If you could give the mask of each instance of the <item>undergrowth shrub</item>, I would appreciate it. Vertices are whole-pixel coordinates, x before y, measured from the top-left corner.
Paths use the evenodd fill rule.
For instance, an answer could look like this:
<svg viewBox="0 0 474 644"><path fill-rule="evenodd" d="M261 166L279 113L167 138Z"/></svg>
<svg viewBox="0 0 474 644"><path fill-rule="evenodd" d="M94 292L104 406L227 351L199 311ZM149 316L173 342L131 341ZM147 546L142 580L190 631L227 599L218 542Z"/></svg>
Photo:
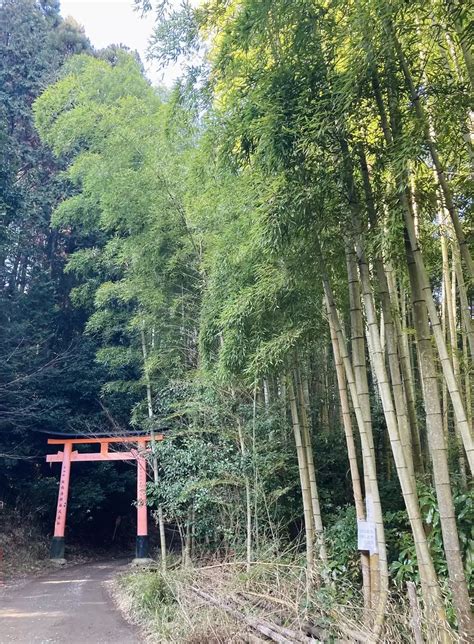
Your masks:
<svg viewBox="0 0 474 644"><path fill-rule="evenodd" d="M162 644L180 642L184 644L195 644L203 642L226 642L239 641L238 636L241 629L241 624L232 623L226 614L211 606L203 605L201 601L196 604L195 598L189 588L193 581L193 569L186 570L174 568L164 574L155 570L139 570L122 575L117 582L118 590L115 594L120 608L130 620L139 625L147 632L147 641Z"/></svg>
<svg viewBox="0 0 474 644"><path fill-rule="evenodd" d="M168 577L157 571L142 571L124 575L119 578L119 585L126 590L133 602L135 610L140 613L155 612L165 606L169 606L176 603L176 597L172 578Z"/></svg>
<svg viewBox="0 0 474 644"><path fill-rule="evenodd" d="M353 506L346 506L337 511L331 523L325 532L326 540L328 551L328 568L330 577L335 581L343 578L349 582L359 583L361 578L360 569L360 559L357 547L357 525L355 509Z"/></svg>

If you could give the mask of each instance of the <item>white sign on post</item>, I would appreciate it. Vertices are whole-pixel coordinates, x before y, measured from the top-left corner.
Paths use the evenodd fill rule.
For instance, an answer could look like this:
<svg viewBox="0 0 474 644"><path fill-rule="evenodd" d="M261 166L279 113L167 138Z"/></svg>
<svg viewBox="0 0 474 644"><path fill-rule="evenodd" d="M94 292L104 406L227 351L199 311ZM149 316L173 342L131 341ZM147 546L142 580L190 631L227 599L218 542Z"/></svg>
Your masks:
<svg viewBox="0 0 474 644"><path fill-rule="evenodd" d="M371 555L378 552L377 546L376 531L376 527L375 522L371 521L363 521L357 520L358 534L358 550L365 551L369 551Z"/></svg>

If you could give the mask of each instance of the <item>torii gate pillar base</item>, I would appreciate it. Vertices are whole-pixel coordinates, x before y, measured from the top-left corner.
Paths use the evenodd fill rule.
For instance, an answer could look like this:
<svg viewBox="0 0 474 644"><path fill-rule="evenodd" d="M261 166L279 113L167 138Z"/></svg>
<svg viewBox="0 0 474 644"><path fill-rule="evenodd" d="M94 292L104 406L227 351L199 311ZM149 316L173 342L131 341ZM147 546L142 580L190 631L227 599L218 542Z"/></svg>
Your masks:
<svg viewBox="0 0 474 644"><path fill-rule="evenodd" d="M136 537L136 554L135 559L149 559L149 537L146 535L139 536Z"/></svg>
<svg viewBox="0 0 474 644"><path fill-rule="evenodd" d="M50 551L50 557L51 561L57 564L61 565L67 562L64 556L65 548L65 542L64 537L53 537L52 539Z"/></svg>
<svg viewBox="0 0 474 644"><path fill-rule="evenodd" d="M135 557L132 562L133 565L147 565L153 561L149 556L149 537L146 535L139 535L136 539L136 553Z"/></svg>

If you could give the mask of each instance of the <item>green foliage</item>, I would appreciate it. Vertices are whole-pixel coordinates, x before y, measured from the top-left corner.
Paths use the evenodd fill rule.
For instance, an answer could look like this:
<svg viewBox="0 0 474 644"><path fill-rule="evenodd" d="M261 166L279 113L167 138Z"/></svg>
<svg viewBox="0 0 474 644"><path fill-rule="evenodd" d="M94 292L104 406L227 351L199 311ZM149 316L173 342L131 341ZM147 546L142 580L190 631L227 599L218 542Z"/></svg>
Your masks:
<svg viewBox="0 0 474 644"><path fill-rule="evenodd" d="M330 556L328 568L331 579L336 580L342 579L354 583L360 581L360 557L357 548L357 525L355 509L352 505L339 510L332 518L331 523L326 530L325 534L330 550Z"/></svg>
<svg viewBox="0 0 474 644"><path fill-rule="evenodd" d="M175 586L175 581L171 575L163 575L157 571L141 571L123 575L118 578L118 586L127 597L127 603L124 607L133 619L147 620L150 626L159 633L161 638L166 637L173 625L173 620L177 610L177 592Z"/></svg>
<svg viewBox="0 0 474 644"><path fill-rule="evenodd" d="M2 320L7 330L0 338L0 427L10 438L37 428L95 432L104 429L166 432L153 455L159 480L148 485L150 506L161 506L167 522L192 535L193 547L242 552L250 523L251 555L273 557L290 543L298 544L304 521L286 383L295 371L305 379L299 407L308 417L329 555L330 592L347 582L346 600L355 598L354 587L360 579L350 472L323 296L322 276L332 283L345 334L351 336L346 249L356 244L361 267L367 258L377 317L382 321L380 284L374 269L380 259L389 270L403 307L410 301L403 206L416 207L418 240L438 304L443 287L439 221L449 200L433 169L435 147L467 238L470 228L472 147L466 125L471 106L469 57L466 53L467 14L454 3L387 2L235 1L208 0L197 8L185 1L179 9L160 1L150 52L160 63L187 58L188 69L172 91L151 86L136 56L115 45L94 56L79 28L60 19L56 3L7 0L0 9L9 27L0 32L1 151L1 214L6 219L0 230ZM377 480L385 516L392 576L397 586L419 578L415 551L387 435L387 406L380 401L375 374L368 373ZM118 504L127 503L128 482L103 469L81 485L71 504L83 524L94 524L92 506L103 509L114 493ZM436 570L443 584L448 574L435 495L428 484L419 486L419 501ZM160 602L164 622L174 609L175 593L164 577L151 574L130 581L146 612ZM456 491L455 502L460 539L469 578L473 575L472 497ZM421 387L422 369L413 369L423 448L427 442ZM42 507L53 492L50 479L37 475L36 499ZM412 342L415 330L407 327L402 336ZM452 429L449 403L445 403L449 433ZM361 445L356 435L356 455L360 467ZM462 360L462 377L469 375L467 360ZM397 320L411 325L410 313ZM14 479L16 463L4 478ZM135 2L148 10L151 2Z"/></svg>
<svg viewBox="0 0 474 644"><path fill-rule="evenodd" d="M46 91L35 105L37 128L58 153L72 153L74 159L66 173L81 192L61 203L54 219L57 225L85 226L97 235L102 233L108 238L104 246L79 251L71 256L68 270L82 279L88 276L87 287L75 291L76 301L81 303L94 292L94 312L89 319L86 330L104 344L96 357L108 368L116 391L120 377L129 382L132 372L145 371L151 379L166 365L178 371L184 366L179 344L185 342L192 332L190 319L196 298L196 284L189 283L189 277L198 276L193 267L195 243L184 213L182 183L185 169L181 161L186 155L189 144L179 133L189 129L185 119L180 123L178 114L174 114L172 123L161 95L150 87L134 57L119 51L112 63L83 56L73 59L65 69L61 80ZM141 332L144 328L147 357L144 361ZM105 384L104 392L113 386Z"/></svg>
<svg viewBox="0 0 474 644"><path fill-rule="evenodd" d="M394 560L391 565L391 572L396 583L402 586L407 580L418 581L417 560L414 544L405 511L387 514L388 529L387 534L392 556ZM438 505L433 489L425 483L419 483L420 502L428 540L437 572L442 580L448 580L448 572L443 547L443 542ZM468 585L472 588L474 582L473 571L474 536L473 528L474 512L474 490L464 491L456 488L453 497L463 558L466 563L466 576Z"/></svg>
<svg viewBox="0 0 474 644"><path fill-rule="evenodd" d="M51 217L59 202L71 196L71 206L80 206L63 174L65 159L57 159L40 139L34 125L32 104L45 87L59 78L63 63L75 54L93 51L81 27L72 21L61 18L57 1L5 0L0 5L0 496L8 511L19 506L26 515L32 510L34 519L47 535L53 526L57 488L56 467L52 473L45 463L46 434L103 431L109 422L99 400L106 373L95 361L96 343L83 333L87 311L72 307L73 289L80 286L75 277L64 269L67 258L75 250L82 252L81 276L86 274L94 250L102 245L101 236L92 234L88 226L72 229L72 214L62 211L65 223L61 231L51 228ZM73 514L68 519L73 534L86 516L73 500ZM97 498L100 476L83 491L92 505ZM128 420L129 411L115 403L114 416L118 423ZM91 205L81 202L81 218L85 220ZM91 301L82 290L82 302ZM88 505L83 497L81 506Z"/></svg>

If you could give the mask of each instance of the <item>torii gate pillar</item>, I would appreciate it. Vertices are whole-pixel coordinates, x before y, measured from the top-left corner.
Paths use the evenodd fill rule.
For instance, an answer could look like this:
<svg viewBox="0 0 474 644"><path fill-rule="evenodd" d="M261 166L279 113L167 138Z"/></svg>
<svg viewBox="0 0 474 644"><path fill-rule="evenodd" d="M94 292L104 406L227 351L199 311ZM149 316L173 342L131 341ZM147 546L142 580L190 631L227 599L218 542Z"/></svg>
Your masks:
<svg viewBox="0 0 474 644"><path fill-rule="evenodd" d="M147 513L146 489L147 461L143 454L138 453L136 458L137 466L137 527L136 550L136 555L133 563L138 564L150 561L149 554L148 520Z"/></svg>
<svg viewBox="0 0 474 644"><path fill-rule="evenodd" d="M46 455L46 462L62 462L61 473L55 524L50 554L52 560L58 563L64 563L66 517L71 463L75 461L98 461L135 460L137 464L137 527L136 550L134 563L141 564L151 561L149 557L149 548L146 493L147 472L146 445L153 440L148 436L136 436L134 437L124 437L61 439L48 439L48 444L57 444L64 445L64 451L59 451L55 454ZM74 444L96 444L100 444L100 453L83 453L73 450ZM108 452L110 443L133 443L138 444L138 449L134 448L127 451L116 451ZM162 440L164 435L157 435L154 440Z"/></svg>
<svg viewBox="0 0 474 644"><path fill-rule="evenodd" d="M64 555L65 543L64 539L68 497L70 476L71 457L72 451L72 443L65 443L61 471L59 490L53 539L51 545L51 550L50 554L52 559L59 563L65 563Z"/></svg>

